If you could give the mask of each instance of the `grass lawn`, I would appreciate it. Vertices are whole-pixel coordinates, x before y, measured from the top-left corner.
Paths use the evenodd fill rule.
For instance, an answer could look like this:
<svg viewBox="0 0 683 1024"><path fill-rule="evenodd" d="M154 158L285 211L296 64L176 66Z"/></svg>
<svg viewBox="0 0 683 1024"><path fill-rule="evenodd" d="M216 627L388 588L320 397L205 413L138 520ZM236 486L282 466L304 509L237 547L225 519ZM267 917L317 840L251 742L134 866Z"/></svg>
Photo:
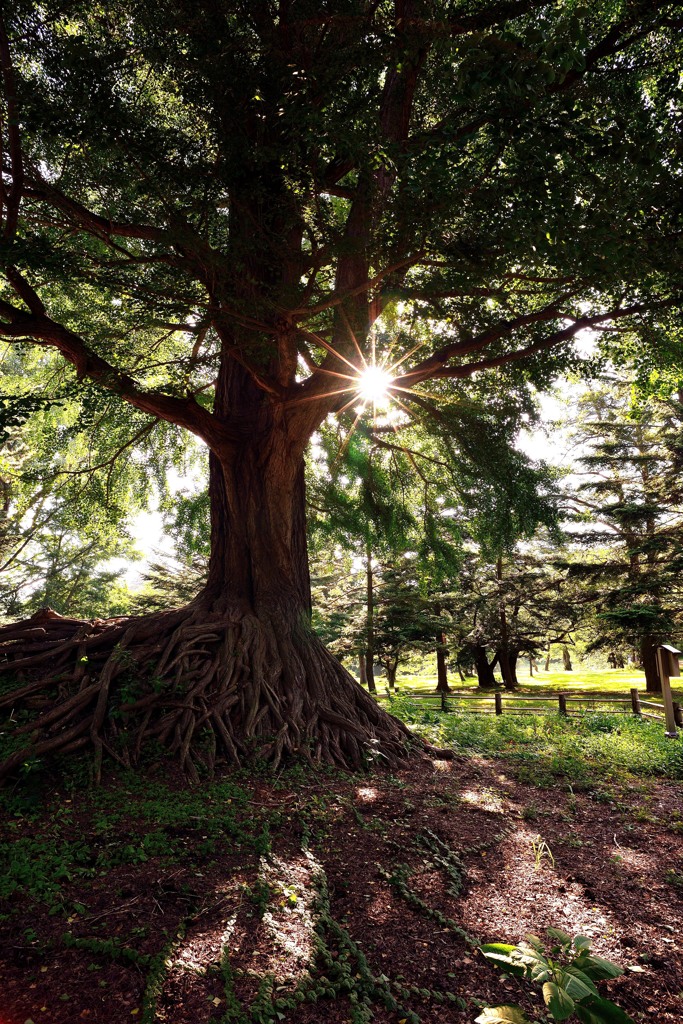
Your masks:
<svg viewBox="0 0 683 1024"><path fill-rule="evenodd" d="M636 716L611 714L608 709L573 713L566 717L559 714L476 714L467 708L444 714L431 702L411 700L410 695L400 694L390 701L390 710L430 742L440 746L453 748L463 753L508 760L515 765L517 778L533 785L552 785L563 779L575 787L618 780L624 784L639 776L683 778L683 743L665 737L663 722L647 721Z"/></svg>
<svg viewBox="0 0 683 1024"><path fill-rule="evenodd" d="M630 689L635 688L645 692L645 678L643 672L629 669L600 670L578 667L571 672L561 671L541 672L530 677L527 670L518 671L521 693L536 693L570 691L589 691L627 696ZM430 693L435 690L437 681L435 668L430 672L431 666L426 662L424 670L417 673L398 674L397 683L400 692ZM469 677L462 683L457 675L451 672L449 682L454 690L466 690L477 689L477 678ZM679 680L672 681L672 691L675 699L683 701L683 687ZM385 677L377 676L378 690L384 691L386 684Z"/></svg>

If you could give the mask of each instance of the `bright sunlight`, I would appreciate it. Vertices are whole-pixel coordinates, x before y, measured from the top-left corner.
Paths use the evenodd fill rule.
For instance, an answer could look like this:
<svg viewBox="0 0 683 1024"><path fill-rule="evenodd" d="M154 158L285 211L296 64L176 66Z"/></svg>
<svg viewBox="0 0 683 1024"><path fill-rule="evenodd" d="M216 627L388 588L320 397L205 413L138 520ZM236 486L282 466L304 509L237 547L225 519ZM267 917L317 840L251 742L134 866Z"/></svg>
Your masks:
<svg viewBox="0 0 683 1024"><path fill-rule="evenodd" d="M358 392L362 400L374 406L382 404L388 399L388 388L392 379L390 375L382 368L376 365L370 365L361 373L358 383Z"/></svg>

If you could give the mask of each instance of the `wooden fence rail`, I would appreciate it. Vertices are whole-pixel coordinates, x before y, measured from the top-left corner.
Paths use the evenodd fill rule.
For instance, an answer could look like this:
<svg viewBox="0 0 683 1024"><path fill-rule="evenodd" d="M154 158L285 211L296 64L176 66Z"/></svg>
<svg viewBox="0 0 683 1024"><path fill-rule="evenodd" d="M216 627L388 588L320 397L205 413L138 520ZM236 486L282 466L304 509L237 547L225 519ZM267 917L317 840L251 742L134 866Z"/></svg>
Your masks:
<svg viewBox="0 0 683 1024"><path fill-rule="evenodd" d="M565 716L582 711L590 713L631 714L644 718L665 721L665 704L641 699L637 688L631 688L629 698L615 697L597 694L591 697L562 693L550 695L519 694L503 691L485 693L454 691L447 693L430 693L401 691L401 696L411 699L438 701L440 710L447 713L457 710L459 703L471 713L494 715L552 713L556 710ZM677 725L683 729L683 709L679 702L674 702L674 712ZM591 705L584 709L578 708L573 712L570 705ZM627 704L625 708L611 706ZM642 711L643 707L654 710Z"/></svg>

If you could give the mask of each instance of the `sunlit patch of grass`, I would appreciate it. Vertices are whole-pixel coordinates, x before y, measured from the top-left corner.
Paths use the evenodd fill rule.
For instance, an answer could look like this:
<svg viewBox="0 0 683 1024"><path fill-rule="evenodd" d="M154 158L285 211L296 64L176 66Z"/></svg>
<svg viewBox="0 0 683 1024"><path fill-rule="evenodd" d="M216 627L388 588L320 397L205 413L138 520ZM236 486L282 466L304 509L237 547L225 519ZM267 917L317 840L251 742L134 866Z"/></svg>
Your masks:
<svg viewBox="0 0 683 1024"><path fill-rule="evenodd" d="M663 724L644 721L636 717L595 713L566 718L557 714L549 715L489 716L472 714L466 711L446 714L405 697L399 697L391 704L391 711L434 743L451 746L460 751L507 759L514 765L518 777L529 783L552 784L559 776L587 785L602 779L630 776L683 778L683 745L665 737Z"/></svg>
<svg viewBox="0 0 683 1024"><path fill-rule="evenodd" d="M632 687L644 692L646 686L644 672L632 669L600 670L584 668L579 664L571 671L540 671L529 677L528 667L518 667L519 693L534 693L572 691L592 691L627 696ZM437 684L436 665L426 658L422 666L417 672L414 665L404 673L399 672L397 679L397 696L406 692L425 693L434 693ZM470 691L478 689L477 678L467 676L463 682L456 674L451 673L450 684L453 689ZM672 680L672 691L675 699L683 700L683 685ZM376 682L381 697L385 694L385 680L378 675Z"/></svg>

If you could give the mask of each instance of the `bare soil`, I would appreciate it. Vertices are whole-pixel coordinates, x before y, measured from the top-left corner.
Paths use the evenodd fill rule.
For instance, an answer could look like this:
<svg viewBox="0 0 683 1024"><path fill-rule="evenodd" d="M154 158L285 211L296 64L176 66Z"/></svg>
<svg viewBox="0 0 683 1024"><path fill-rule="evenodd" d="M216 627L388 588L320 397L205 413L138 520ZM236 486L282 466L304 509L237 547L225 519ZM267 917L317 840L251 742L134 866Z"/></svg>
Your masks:
<svg viewBox="0 0 683 1024"><path fill-rule="evenodd" d="M541 1000L528 984L501 977L457 932L424 911L439 911L477 940L515 942L552 926L591 937L594 952L626 967L623 977L600 985L601 992L637 1020L674 1024L683 1020L683 959L681 952L683 853L680 785L653 781L576 793L565 785L543 790L518 783L502 763L472 758L453 762L421 761L391 775L349 776L301 774L296 781L238 778L250 796L245 818L269 820L270 849L263 858L252 846L227 843L198 860L203 822L174 838L194 851L188 862L152 854L143 862L113 865L86 880L61 878L64 900L57 912L17 892L0 912L0 1024L143 1021L185 1024L248 1020L291 1020L297 1023L416 1020L426 1024L473 1022L483 1004L520 1003L536 1021L544 1014ZM315 919L320 910L320 878L327 878L330 916L361 952L353 968L361 982L366 967L398 996L399 1011L374 1001L364 1019L343 991L279 1011L252 1009L263 979L272 978L273 998L290 996L316 955ZM461 893L454 897L442 866L423 843L445 843L466 865ZM72 793L68 836L90 835L87 800ZM7 824L13 840L50 834L47 816ZM219 967L223 948L228 951L237 997L252 1013L232 1007ZM423 906L407 903L389 877L400 867ZM318 959L314 974L322 976L351 948L330 940L327 965ZM100 842L112 844L135 825L123 819Z"/></svg>

